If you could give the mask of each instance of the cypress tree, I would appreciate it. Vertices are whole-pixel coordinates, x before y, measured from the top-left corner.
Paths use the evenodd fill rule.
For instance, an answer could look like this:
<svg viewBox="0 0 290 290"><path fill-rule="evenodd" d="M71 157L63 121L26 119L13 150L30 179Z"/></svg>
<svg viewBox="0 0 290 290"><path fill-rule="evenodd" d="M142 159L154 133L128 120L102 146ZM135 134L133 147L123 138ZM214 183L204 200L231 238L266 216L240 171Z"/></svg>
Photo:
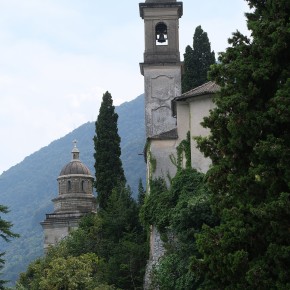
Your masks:
<svg viewBox="0 0 290 290"><path fill-rule="evenodd" d="M111 94L107 91L103 96L102 102L97 120L95 126L94 146L95 150L94 156L95 160L95 187L98 194L98 200L100 208L105 208L109 197L114 187L115 187L121 183L125 183L126 181L121 159L120 160L121 153L120 142L121 140L118 134L118 126L117 128L118 115L115 111Z"/></svg>
<svg viewBox="0 0 290 290"><path fill-rule="evenodd" d="M211 78L221 86L220 95L215 99L216 107L204 122L204 126L211 130L210 137L199 140L200 148L206 156L211 158L213 164L208 173L208 182L214 194L212 202L215 212L220 216L221 224L215 228L205 227L203 233L198 236L199 249L202 255L201 259L195 259L192 266L196 274L204 278L204 289L290 289L290 233L289 229L290 213L290 55L290 3L286 0L265 1L247 0L253 11L246 14L249 29L251 33L251 40L237 31L229 41L230 47L219 58L220 64L215 64L210 73Z"/></svg>
<svg viewBox="0 0 290 290"><path fill-rule="evenodd" d="M193 39L193 48L187 45L184 57L184 73L182 77L182 93L186 92L200 85L204 84L207 80L207 74L211 65L215 63L215 56L214 51L211 51L211 46L206 32L204 32L201 26L196 27Z"/></svg>
<svg viewBox="0 0 290 290"><path fill-rule="evenodd" d="M143 186L142 180L140 177L138 187L138 205L141 206L144 204L145 197L146 195L146 191Z"/></svg>

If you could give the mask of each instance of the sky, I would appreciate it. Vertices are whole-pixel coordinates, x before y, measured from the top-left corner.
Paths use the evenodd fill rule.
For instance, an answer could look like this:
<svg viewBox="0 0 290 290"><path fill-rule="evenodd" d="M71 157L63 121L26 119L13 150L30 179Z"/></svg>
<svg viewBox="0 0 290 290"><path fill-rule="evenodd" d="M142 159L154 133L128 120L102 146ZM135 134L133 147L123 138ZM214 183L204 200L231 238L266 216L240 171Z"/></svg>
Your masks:
<svg viewBox="0 0 290 290"><path fill-rule="evenodd" d="M144 24L139 14L138 0L113 1L95 0L0 0L0 170L0 174L18 163L31 154L87 122L96 120L103 95L106 91L110 92L116 106L134 99L144 92L144 81L139 68L139 63L143 61L144 43ZM207 32L212 48L216 53L224 51L228 45L227 40L236 29L248 35L244 13L249 10L245 0L183 0L183 15L179 22L180 36L180 52L182 60L186 45L191 45L195 28L199 25Z"/></svg>

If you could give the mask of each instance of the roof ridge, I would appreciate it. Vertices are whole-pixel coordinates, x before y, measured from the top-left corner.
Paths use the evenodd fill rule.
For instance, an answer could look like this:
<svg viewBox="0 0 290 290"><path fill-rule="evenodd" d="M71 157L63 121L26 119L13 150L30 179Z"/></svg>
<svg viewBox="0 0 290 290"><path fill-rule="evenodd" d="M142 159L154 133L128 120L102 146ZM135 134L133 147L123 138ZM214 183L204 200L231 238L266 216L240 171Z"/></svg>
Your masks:
<svg viewBox="0 0 290 290"><path fill-rule="evenodd" d="M187 92L186 92L179 96L174 99L176 101L185 99L191 97L203 95L208 94L214 94L220 91L220 86L214 82L213 81L209 81L199 86L194 88Z"/></svg>

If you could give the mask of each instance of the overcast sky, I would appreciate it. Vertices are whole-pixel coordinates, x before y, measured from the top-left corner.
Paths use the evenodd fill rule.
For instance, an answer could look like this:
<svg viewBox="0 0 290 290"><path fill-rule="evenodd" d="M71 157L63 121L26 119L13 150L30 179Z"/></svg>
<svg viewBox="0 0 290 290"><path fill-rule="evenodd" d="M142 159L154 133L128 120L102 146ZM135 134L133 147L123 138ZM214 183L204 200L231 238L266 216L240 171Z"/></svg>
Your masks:
<svg viewBox="0 0 290 290"><path fill-rule="evenodd" d="M27 156L66 134L86 122L96 120L103 93L108 90L112 94L115 106L131 100L143 93L143 79L139 70L139 62L142 62L144 49L143 22L139 15L138 0L113 1L95 0L0 0L0 174L20 162ZM227 40L236 29L247 34L246 21L243 13L249 8L244 0L183 0L183 15L180 21L180 50L182 58L187 44L192 45L192 39L195 28L199 25L207 32L214 52L224 51L228 45Z"/></svg>

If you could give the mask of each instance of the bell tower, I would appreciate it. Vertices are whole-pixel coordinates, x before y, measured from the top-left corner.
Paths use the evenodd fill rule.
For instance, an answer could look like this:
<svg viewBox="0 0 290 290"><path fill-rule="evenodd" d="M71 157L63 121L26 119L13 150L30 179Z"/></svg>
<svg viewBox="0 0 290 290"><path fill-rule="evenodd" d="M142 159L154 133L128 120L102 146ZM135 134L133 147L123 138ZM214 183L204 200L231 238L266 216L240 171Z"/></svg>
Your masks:
<svg viewBox="0 0 290 290"><path fill-rule="evenodd" d="M144 20L145 28L145 43L144 62L140 64L140 69L145 81L145 111L146 133L148 138L154 137L172 130L176 128L176 120L172 117L171 108L171 101L176 97L181 95L181 67L179 47L179 19L182 15L183 11L183 7L182 3L175 0L146 0L145 3L139 3L140 16Z"/></svg>
<svg viewBox="0 0 290 290"><path fill-rule="evenodd" d="M147 184L146 188L147 194L150 194L150 181L159 178L163 178L169 186L170 180L169 176L173 177L176 173L176 168L172 162L171 157L176 155L176 147L178 144L178 138L176 120L173 116L171 105L173 99L181 95L181 77L182 63L180 62L179 41L179 19L182 15L183 11L183 4L174 0L146 0L145 3L139 3L140 16L144 20L145 28L145 42L144 61L140 65L141 72L144 77L145 95L145 118L146 134L147 140L145 153L147 162ZM144 290L151 289L151 275L155 265L157 265L165 250L160 234L155 225L151 225L149 259L147 264L144 282Z"/></svg>

